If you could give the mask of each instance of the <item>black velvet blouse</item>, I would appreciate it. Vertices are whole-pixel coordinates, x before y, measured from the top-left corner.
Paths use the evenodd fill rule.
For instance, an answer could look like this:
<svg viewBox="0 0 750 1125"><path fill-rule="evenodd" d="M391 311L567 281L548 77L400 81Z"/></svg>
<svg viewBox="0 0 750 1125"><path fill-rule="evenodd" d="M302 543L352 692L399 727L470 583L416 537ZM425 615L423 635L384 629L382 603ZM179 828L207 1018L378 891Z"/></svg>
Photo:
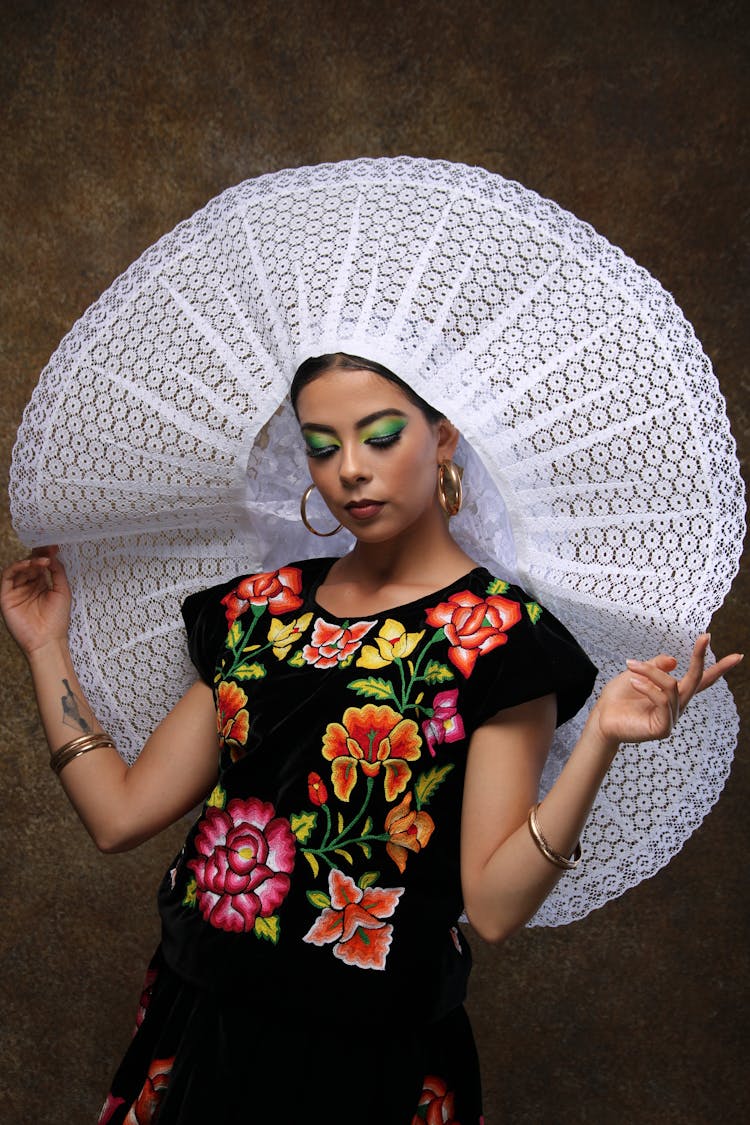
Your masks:
<svg viewBox="0 0 750 1125"><path fill-rule="evenodd" d="M218 781L159 890L164 956L185 981L283 1013L290 1021L322 1001L341 1013L396 1013L406 1005L424 1021L434 1020L462 1001L470 965L469 949L456 926L462 907L459 863L461 807L466 757L472 733L499 710L553 692L558 698L558 723L572 717L589 695L597 671L565 628L530 597L478 567L445 588L416 601L358 619L339 619L316 603L316 593L334 559L316 559L237 579L187 598L183 608L192 660L215 696L220 746Z"/></svg>

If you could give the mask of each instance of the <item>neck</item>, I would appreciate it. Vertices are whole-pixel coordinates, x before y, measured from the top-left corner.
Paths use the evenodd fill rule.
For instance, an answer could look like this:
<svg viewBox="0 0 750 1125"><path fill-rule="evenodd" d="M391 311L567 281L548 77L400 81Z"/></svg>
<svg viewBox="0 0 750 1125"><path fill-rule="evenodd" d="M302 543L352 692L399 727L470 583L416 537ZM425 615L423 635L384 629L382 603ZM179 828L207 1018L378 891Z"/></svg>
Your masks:
<svg viewBox="0 0 750 1125"><path fill-rule="evenodd" d="M363 586L377 587L390 583L439 586L446 584L472 568L475 564L451 536L447 520L438 506L401 533L396 539L373 543L358 540L351 552L336 564L337 578Z"/></svg>

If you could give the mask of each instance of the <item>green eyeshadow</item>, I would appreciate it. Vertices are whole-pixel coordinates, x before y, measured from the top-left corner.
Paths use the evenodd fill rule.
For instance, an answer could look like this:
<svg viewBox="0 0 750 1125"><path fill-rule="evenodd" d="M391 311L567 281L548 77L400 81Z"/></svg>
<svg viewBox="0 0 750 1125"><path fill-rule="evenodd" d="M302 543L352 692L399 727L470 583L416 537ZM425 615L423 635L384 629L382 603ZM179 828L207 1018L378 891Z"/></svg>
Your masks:
<svg viewBox="0 0 750 1125"><path fill-rule="evenodd" d="M402 417L384 417L376 421L361 431L360 441L363 443L375 438L382 438L394 436L401 432L407 423L407 419Z"/></svg>
<svg viewBox="0 0 750 1125"><path fill-rule="evenodd" d="M331 434L312 430L305 429L304 433L304 437L308 447L313 451L318 451L332 447L340 448L340 441Z"/></svg>

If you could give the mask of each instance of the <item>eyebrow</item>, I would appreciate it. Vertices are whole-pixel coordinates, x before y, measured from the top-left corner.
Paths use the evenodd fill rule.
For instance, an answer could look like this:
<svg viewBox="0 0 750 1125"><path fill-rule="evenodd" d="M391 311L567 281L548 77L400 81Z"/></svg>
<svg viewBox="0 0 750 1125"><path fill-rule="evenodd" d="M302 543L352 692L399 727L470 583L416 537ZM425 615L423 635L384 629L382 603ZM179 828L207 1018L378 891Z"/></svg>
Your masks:
<svg viewBox="0 0 750 1125"><path fill-rule="evenodd" d="M368 415L359 420L355 424L355 428L361 429L371 424L382 417L391 416L395 416L403 418L408 418L404 411L394 408L388 408ZM311 422L301 424L301 430L314 430L322 432L334 434L336 432L334 428L330 426Z"/></svg>

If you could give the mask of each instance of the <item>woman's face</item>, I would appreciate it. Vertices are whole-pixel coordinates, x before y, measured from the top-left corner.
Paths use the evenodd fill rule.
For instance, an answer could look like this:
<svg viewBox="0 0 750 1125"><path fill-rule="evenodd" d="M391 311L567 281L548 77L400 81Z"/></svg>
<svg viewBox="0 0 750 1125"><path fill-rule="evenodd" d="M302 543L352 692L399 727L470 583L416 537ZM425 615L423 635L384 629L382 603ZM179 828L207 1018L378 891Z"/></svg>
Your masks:
<svg viewBox="0 0 750 1125"><path fill-rule="evenodd" d="M330 369L305 386L297 398L297 410L313 481L335 518L363 542L382 542L393 538L422 519L442 518L436 491L438 463L453 456L459 433L446 419L432 425L397 385L368 370Z"/></svg>

